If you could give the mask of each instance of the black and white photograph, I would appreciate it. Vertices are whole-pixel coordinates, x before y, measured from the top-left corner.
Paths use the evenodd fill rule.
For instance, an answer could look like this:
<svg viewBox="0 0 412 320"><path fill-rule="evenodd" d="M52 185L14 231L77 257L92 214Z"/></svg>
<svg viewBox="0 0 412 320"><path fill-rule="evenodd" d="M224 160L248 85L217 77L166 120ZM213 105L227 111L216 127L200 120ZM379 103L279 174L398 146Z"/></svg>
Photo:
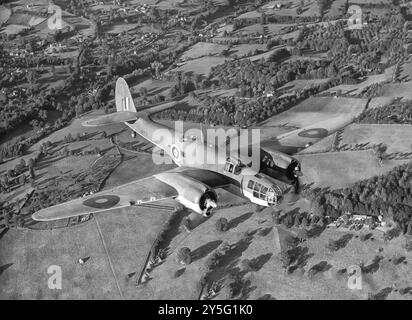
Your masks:
<svg viewBox="0 0 412 320"><path fill-rule="evenodd" d="M185 318L202 315L256 315L258 300L318 300L412 300L412 0L0 0L0 300L154 300L159 304L152 310L159 318L173 316Z"/></svg>

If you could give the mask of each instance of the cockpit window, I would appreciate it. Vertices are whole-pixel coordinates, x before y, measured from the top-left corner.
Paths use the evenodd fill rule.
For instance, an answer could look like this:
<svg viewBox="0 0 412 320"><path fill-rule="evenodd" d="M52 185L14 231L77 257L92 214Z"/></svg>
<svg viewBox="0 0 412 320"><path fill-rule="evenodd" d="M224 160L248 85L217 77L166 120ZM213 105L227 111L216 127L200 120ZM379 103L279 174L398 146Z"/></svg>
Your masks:
<svg viewBox="0 0 412 320"><path fill-rule="evenodd" d="M253 180L249 180L247 187L250 189L253 189L254 183L254 181Z"/></svg>
<svg viewBox="0 0 412 320"><path fill-rule="evenodd" d="M259 191L262 185L259 183L255 183L254 189L255 191Z"/></svg>
<svg viewBox="0 0 412 320"><path fill-rule="evenodd" d="M240 162L236 164L231 161L229 157L225 165L225 171L236 174L236 175L240 174L242 168L242 164Z"/></svg>
<svg viewBox="0 0 412 320"><path fill-rule="evenodd" d="M225 166L225 170L231 173L232 173L233 169L233 164L229 162L227 162Z"/></svg>

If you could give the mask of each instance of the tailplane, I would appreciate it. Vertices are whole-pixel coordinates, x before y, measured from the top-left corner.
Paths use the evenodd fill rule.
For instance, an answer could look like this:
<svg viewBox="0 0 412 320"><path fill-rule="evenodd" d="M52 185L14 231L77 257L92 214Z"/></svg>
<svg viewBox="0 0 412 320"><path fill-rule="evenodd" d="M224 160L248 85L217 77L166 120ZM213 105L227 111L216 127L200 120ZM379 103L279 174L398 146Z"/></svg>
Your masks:
<svg viewBox="0 0 412 320"><path fill-rule="evenodd" d="M119 112L101 116L97 118L88 120L83 122L82 125L86 127L92 127L108 125L119 123L122 123L130 121L134 121L138 119L137 113L133 112L121 111L123 112Z"/></svg>

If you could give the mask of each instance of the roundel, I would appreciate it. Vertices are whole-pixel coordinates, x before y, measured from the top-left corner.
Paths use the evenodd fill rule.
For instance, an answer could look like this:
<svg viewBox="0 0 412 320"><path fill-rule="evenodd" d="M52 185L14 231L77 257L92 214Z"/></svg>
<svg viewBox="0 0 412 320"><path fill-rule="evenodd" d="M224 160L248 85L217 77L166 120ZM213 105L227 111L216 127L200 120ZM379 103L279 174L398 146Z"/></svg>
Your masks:
<svg viewBox="0 0 412 320"><path fill-rule="evenodd" d="M322 138L327 136L329 131L323 128L312 128L310 129L304 130L298 133L298 136L308 138Z"/></svg>
<svg viewBox="0 0 412 320"><path fill-rule="evenodd" d="M179 148L175 145L172 145L171 148L171 152L172 156L174 159L178 159L180 156L180 152Z"/></svg>
<svg viewBox="0 0 412 320"><path fill-rule="evenodd" d="M120 202L120 197L119 197L115 195L101 195L103 196L99 196L93 197L88 199L83 202L83 205L94 208L101 209L106 209L110 208L114 206Z"/></svg>

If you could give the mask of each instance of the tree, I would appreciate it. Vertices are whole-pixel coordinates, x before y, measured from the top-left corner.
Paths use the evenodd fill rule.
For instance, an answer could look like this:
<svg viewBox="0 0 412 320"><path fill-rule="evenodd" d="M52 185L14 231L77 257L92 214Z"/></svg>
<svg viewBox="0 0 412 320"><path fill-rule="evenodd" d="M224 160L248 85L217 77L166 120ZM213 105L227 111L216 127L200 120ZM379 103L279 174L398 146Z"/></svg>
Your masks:
<svg viewBox="0 0 412 320"><path fill-rule="evenodd" d="M407 232L407 234L412 236L412 221L408 223Z"/></svg>
<svg viewBox="0 0 412 320"><path fill-rule="evenodd" d="M24 174L22 174L21 176L20 174L19 180L19 184L23 185L26 181L26 178Z"/></svg>
<svg viewBox="0 0 412 320"><path fill-rule="evenodd" d="M228 220L225 218L221 218L216 221L216 230L220 232L224 232L228 230Z"/></svg>
<svg viewBox="0 0 412 320"><path fill-rule="evenodd" d="M300 242L306 241L308 237L308 233L306 229L300 229L297 234L297 238L298 238Z"/></svg>
<svg viewBox="0 0 412 320"><path fill-rule="evenodd" d="M185 217L182 221L182 226L184 226L188 232L189 230L190 232L191 226L191 221L189 217Z"/></svg>
<svg viewBox="0 0 412 320"><path fill-rule="evenodd" d="M295 215L294 222L294 227L296 227L296 228L300 226L300 224L299 215Z"/></svg>
<svg viewBox="0 0 412 320"><path fill-rule="evenodd" d="M308 227L308 221L306 216L305 215L302 219L301 223L301 227L304 228Z"/></svg>
<svg viewBox="0 0 412 320"><path fill-rule="evenodd" d="M339 245L338 241L332 240L334 239L329 239L329 241L327 247L330 251L337 251L339 249Z"/></svg>
<svg viewBox="0 0 412 320"><path fill-rule="evenodd" d="M177 259L178 263L186 265L190 264L192 260L191 254L191 250L189 248L185 247L181 248L180 248L177 253Z"/></svg>
<svg viewBox="0 0 412 320"><path fill-rule="evenodd" d="M35 179L35 172L33 166L29 166L29 174L31 178L31 179Z"/></svg>

